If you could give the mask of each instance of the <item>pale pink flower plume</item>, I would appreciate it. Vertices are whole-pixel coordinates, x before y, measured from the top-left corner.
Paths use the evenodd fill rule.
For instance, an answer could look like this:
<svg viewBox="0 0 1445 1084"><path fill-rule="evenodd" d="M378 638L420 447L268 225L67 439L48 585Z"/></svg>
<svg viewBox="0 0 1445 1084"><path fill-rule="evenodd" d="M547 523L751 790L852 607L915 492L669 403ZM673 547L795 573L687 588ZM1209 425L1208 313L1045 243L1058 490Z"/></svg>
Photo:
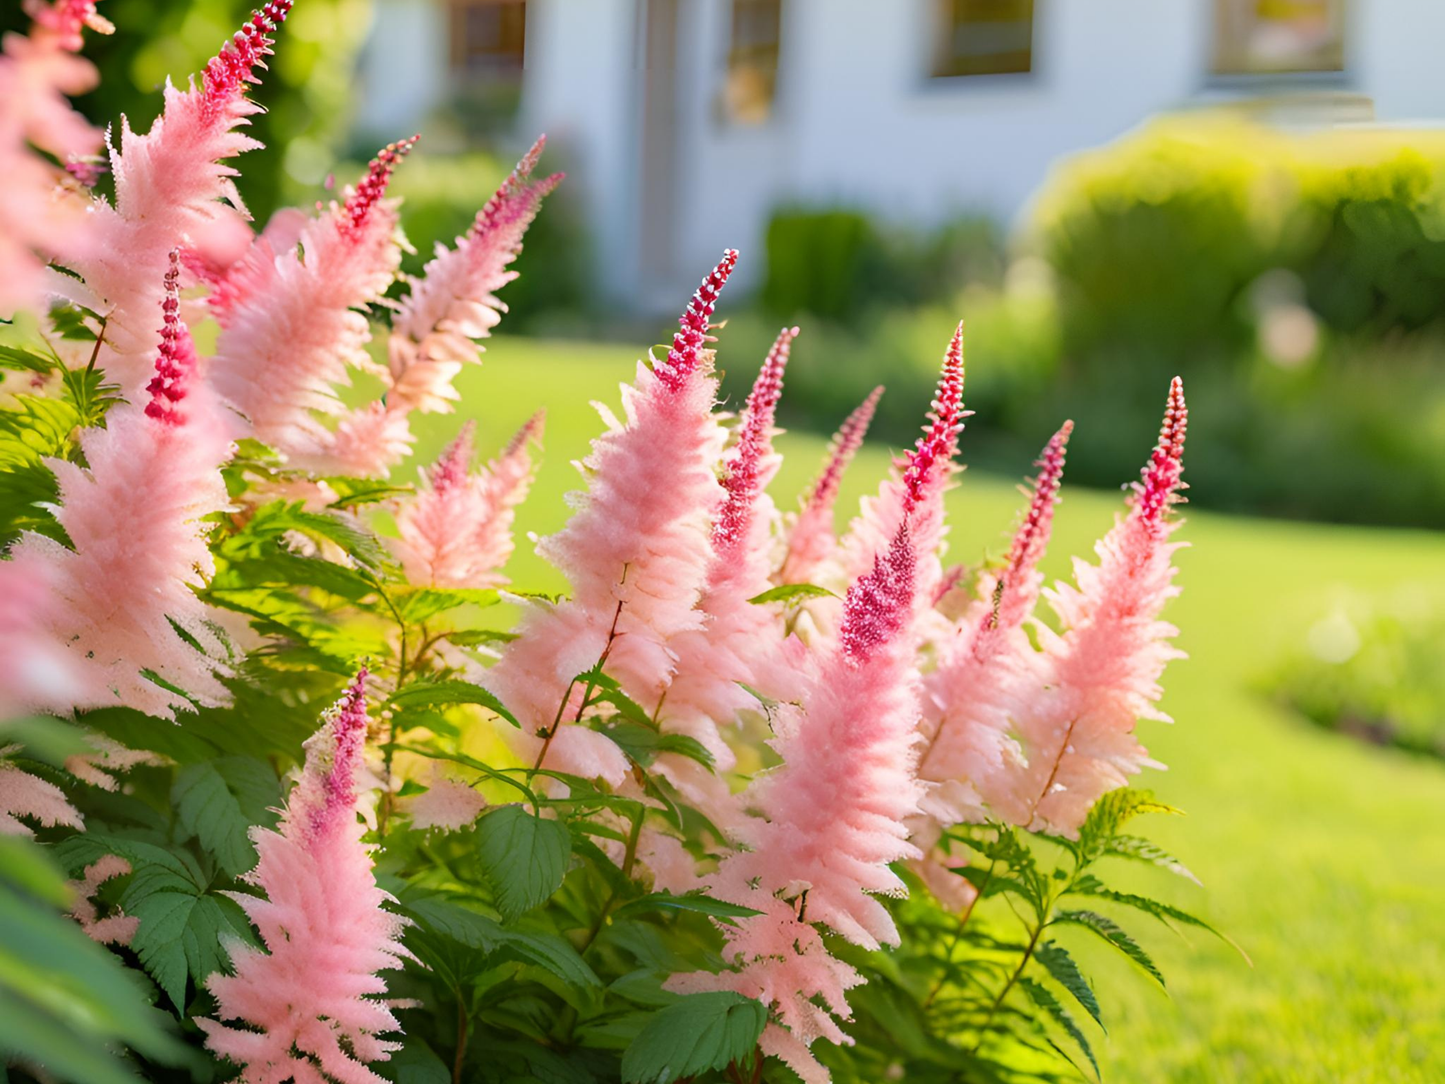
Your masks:
<svg viewBox="0 0 1445 1084"><path fill-rule="evenodd" d="M1021 698L1032 697L1042 681L1041 661L1024 628L1033 611L1043 580L1037 566L1047 548L1072 424L1067 421L1042 452L1029 509L1013 540L1006 566L997 576L983 576L979 595L942 651L938 666L925 677L921 731L926 742L917 773L925 783L924 814L914 825L914 842L927 851L942 829L961 822L982 822L990 809L1011 810L1016 804L1017 779L1025 757L1011 731Z"/></svg>
<svg viewBox="0 0 1445 1084"><path fill-rule="evenodd" d="M196 1019L211 1052L242 1067L241 1079L249 1084L294 1080L298 1082L344 1081L348 1084L381 1084L382 1079L365 1063L387 1059L401 1044L378 1037L401 1027L383 1000L387 984L376 972L400 967L407 952L399 939L405 920L383 908L390 897L376 886L370 849L361 841L365 830L357 815L357 786L367 728L364 669L306 744L306 763L276 831L252 828L259 865L246 877L263 895L232 893L260 934L265 952L236 941L228 946L234 973L211 975L206 984L217 1000L219 1020L240 1021L243 1026L228 1026L211 1019Z"/></svg>
<svg viewBox="0 0 1445 1084"><path fill-rule="evenodd" d="M21 749L18 745L0 746L0 834L33 837L34 831L20 819L32 820L45 827L63 825L79 830L84 828L83 818L58 787L21 769L10 758Z"/></svg>
<svg viewBox="0 0 1445 1084"><path fill-rule="evenodd" d="M30 0L24 6L34 23L28 36L9 32L0 43L0 173L5 179L0 206L0 314L41 306L46 285L45 264L51 257L74 258L87 242L86 199L68 173L34 151L36 147L84 173L84 163L103 147L103 135L70 106L67 98L91 90L99 78L92 63L75 55L82 46L82 27L109 34L111 25L97 14L92 0L59 0L53 5Z"/></svg>
<svg viewBox="0 0 1445 1084"><path fill-rule="evenodd" d="M682 895L703 888L696 871L696 862L680 840L671 835L644 826L640 833L636 854L638 862L651 873L653 891Z"/></svg>
<svg viewBox="0 0 1445 1084"><path fill-rule="evenodd" d="M507 582L501 571L513 551L512 525L516 508L525 497L533 475L529 445L540 438L544 417L540 412L523 425L499 456L478 471L472 471L474 422L470 422L430 469L422 472L423 486L411 497L403 500L395 516L400 538L393 545L412 584L451 588L483 588Z"/></svg>
<svg viewBox="0 0 1445 1084"><path fill-rule="evenodd" d="M712 528L710 561L698 608L704 616L704 627L683 631L669 645L676 656L676 673L659 706L658 719L663 731L686 734L700 741L714 757L713 771L680 754L663 753L654 766L723 831L733 830L743 813L730 792L725 775L737 761L718 728L759 703L746 685L773 699L790 700L800 695L804 660L797 641L784 642L782 626L775 608L748 602L771 586L771 534L777 514L765 490L782 460L772 447L776 408L781 397L784 373L797 328L782 329L755 381L742 416L736 443L725 458L722 477L725 498Z"/></svg>
<svg viewBox="0 0 1445 1084"><path fill-rule="evenodd" d="M190 700L146 678L141 671L150 670L207 706L220 705L230 697L216 674L224 648L193 590L214 572L203 518L229 506L219 467L231 454L227 426L196 372L197 358L189 332L179 320L175 255L165 279L161 341L146 402L111 409L104 429L84 429L79 439L88 467L54 459L47 462L59 481L61 504L55 515L75 548L27 533L14 547L14 576L34 575L52 586L33 622L46 630L51 642L65 648L82 678L83 706L125 705L170 719L175 709L191 710ZM173 623L203 647L200 652L177 633Z"/></svg>
<svg viewBox="0 0 1445 1084"><path fill-rule="evenodd" d="M761 1039L764 1051L784 1059L806 1082L825 1081L829 1075L807 1049L815 1038L848 1042L832 1017L848 1018L844 991L862 980L850 967L828 956L812 924L820 924L867 950L899 943L896 926L876 895L901 895L906 888L888 864L919 855L907 838L906 820L917 812L921 790L914 776L914 744L918 711L917 669L918 620L930 596L919 586L919 532L938 540L942 498L956 444L962 392L961 359L950 349L929 432L901 466L897 527L888 547L848 592L835 646L814 675L799 712L781 711L773 744L783 761L779 768L755 780L745 799L762 814L744 840L750 848L727 855L709 882L711 895L765 912L724 930L729 971L675 976L668 986L681 991L729 989L766 1000L776 1015Z"/></svg>
<svg viewBox="0 0 1445 1084"><path fill-rule="evenodd" d="M152 751L131 749L102 734L87 734L84 741L91 746L93 752L72 755L64 760L65 769L82 781L109 792L117 791L119 785L115 776L138 766L163 766L172 763L169 759Z"/></svg>
<svg viewBox="0 0 1445 1084"><path fill-rule="evenodd" d="M439 763L433 761L425 792L401 799L401 809L410 816L413 828L420 830L439 829L446 832L457 831L472 824L487 805L485 798L472 786L447 775Z"/></svg>
<svg viewBox="0 0 1445 1084"><path fill-rule="evenodd" d="M780 583L818 583L823 579L834 579L832 572L837 562L838 543L835 532L834 509L844 473L863 443L884 388L880 385L849 415L832 439L823 470L807 492L788 534L788 551L775 582Z"/></svg>
<svg viewBox="0 0 1445 1084"><path fill-rule="evenodd" d="M346 413L334 389L347 381L349 367L365 369L371 364L365 350L371 332L361 308L379 300L394 278L402 257L397 237L397 203L383 198L394 169L415 143L414 138L385 146L371 162L366 175L341 203L334 201L306 223L296 244L286 246L267 261L248 263L246 275L255 277L225 296L217 315L222 328L211 370L213 382L224 399L248 420L251 434L301 467L327 472L336 435L321 419ZM256 242L269 254L273 240L264 235Z"/></svg>
<svg viewBox="0 0 1445 1084"><path fill-rule="evenodd" d="M303 460L310 468L331 474L361 477L388 477L392 467L410 455L415 439L410 426L409 410L379 401L373 401L342 416L333 431L324 441L322 451Z"/></svg>
<svg viewBox="0 0 1445 1084"><path fill-rule="evenodd" d="M82 879L68 882L68 886L76 898L70 913L80 925L85 934L99 944L129 945L139 927L140 919L117 909L101 918L95 897L102 883L117 877L129 875L132 871L130 863L117 855L106 855L84 869Z"/></svg>
<svg viewBox="0 0 1445 1084"><path fill-rule="evenodd" d="M617 784L628 774L628 760L608 738L566 717L571 678L591 668L607 653L608 670L639 703L656 704L673 675L674 659L668 644L683 631L700 627L702 618L694 606L706 580L711 523L725 496L715 473L726 435L712 412L718 384L711 370L709 324L720 290L735 267L737 252L729 250L701 285L683 315L666 360L638 365L635 383L622 389L625 423L607 415L609 431L596 440L584 467L589 487L564 530L539 544L538 552L569 576L574 596L554 606L537 606L523 618L518 635L484 682L522 722L523 730L510 732L519 756L544 757L548 767Z"/></svg>
<svg viewBox="0 0 1445 1084"><path fill-rule="evenodd" d="M943 571L936 552L944 533L942 503L931 499L936 491L940 495L959 468L952 461L967 412L963 408L961 399L964 381L963 324L959 324L948 346L927 427L909 455L896 461L893 473L882 484L876 496L863 499L860 515L854 519L842 544L841 564L850 582L871 567L876 557L886 551L901 522L910 518L920 559L919 588L930 599ZM916 504L927 512L920 519L911 510Z"/></svg>
<svg viewBox="0 0 1445 1084"><path fill-rule="evenodd" d="M110 154L116 194L114 205L97 200L87 227L95 244L71 263L84 279L95 310L108 317L100 363L128 397L134 397L146 380L159 343L153 316L162 299L161 282L172 248L206 234L218 220L231 216L243 206L232 179L237 171L220 163L260 144L240 131L261 108L246 95L271 51L271 36L290 11L294 0L267 0L207 65L198 87L193 80L185 91L166 85L164 111L146 135L137 135L122 118L120 146Z"/></svg>
<svg viewBox="0 0 1445 1084"><path fill-rule="evenodd" d="M421 278L412 281L410 294L404 299L393 323L389 344L389 364L392 386L389 398L406 408L421 411L450 411L458 396L451 382L466 363L478 360L478 340L488 337L506 309L495 293L519 274L508 267L521 251L523 237L545 198L564 178L560 173L533 181L532 174L546 144L541 136L475 218L468 232L450 249L438 243L434 258L426 265Z"/></svg>
<svg viewBox="0 0 1445 1084"><path fill-rule="evenodd" d="M1163 692L1158 682L1168 662L1184 654L1169 643L1178 630L1158 618L1165 603L1180 592L1174 579L1173 554L1182 544L1169 541L1179 522L1169 512L1182 497L1182 457L1187 427L1187 411L1180 379L1171 383L1160 439L1134 487L1129 511L1096 547L1099 565L1075 559L1075 586L1061 584L1046 594L1065 631L1059 637L1042 630L1046 657L1045 686L1018 715L1017 724L1028 764L1016 787L1026 807L1007 811L1011 819L1030 828L1073 836L1100 795L1121 786L1150 761L1133 733L1138 718L1168 721L1155 705Z"/></svg>
<svg viewBox="0 0 1445 1084"><path fill-rule="evenodd" d="M62 644L48 635L44 619L51 605L56 577L50 566L34 560L22 561L0 561L0 720L30 712L66 712L69 706L87 700L93 693L88 691L80 662Z"/></svg>

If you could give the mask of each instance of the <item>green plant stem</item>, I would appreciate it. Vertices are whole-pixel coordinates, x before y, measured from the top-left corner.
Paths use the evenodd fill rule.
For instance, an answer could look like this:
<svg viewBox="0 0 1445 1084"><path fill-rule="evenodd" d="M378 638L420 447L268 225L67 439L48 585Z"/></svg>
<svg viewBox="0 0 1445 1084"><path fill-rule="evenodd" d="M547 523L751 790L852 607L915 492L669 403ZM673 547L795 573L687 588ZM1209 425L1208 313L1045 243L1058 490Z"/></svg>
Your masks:
<svg viewBox="0 0 1445 1084"><path fill-rule="evenodd" d="M1040 920L1031 933L1029 941L1017 966L991 1005L980 1028L980 1035L971 1052L976 1054L986 1038L986 1030L1006 997L1015 985L1032 957L1041 935L1047 924L1047 920Z"/></svg>
<svg viewBox="0 0 1445 1084"><path fill-rule="evenodd" d="M536 771L540 770L553 739L561 726L567 703L576 682L575 677L568 685L560 703L552 725L545 736L540 750L528 778L529 784ZM619 599L614 615L603 652L593 670L598 672L605 666L615 642L617 629L623 604ZM576 715L573 722L580 722L583 713L589 705L591 695L595 690L595 679L589 679Z"/></svg>
<svg viewBox="0 0 1445 1084"><path fill-rule="evenodd" d="M458 990L457 995L457 1016L458 1036L452 1072L452 1084L461 1084L463 1067L468 1043L468 1032L469 1020L462 994Z"/></svg>
<svg viewBox="0 0 1445 1084"><path fill-rule="evenodd" d="M637 811L633 818L621 867L624 878L631 879L641 832L646 813L646 807L639 803ZM613 888L579 949L579 954L585 954L595 941L617 899L617 890Z"/></svg>

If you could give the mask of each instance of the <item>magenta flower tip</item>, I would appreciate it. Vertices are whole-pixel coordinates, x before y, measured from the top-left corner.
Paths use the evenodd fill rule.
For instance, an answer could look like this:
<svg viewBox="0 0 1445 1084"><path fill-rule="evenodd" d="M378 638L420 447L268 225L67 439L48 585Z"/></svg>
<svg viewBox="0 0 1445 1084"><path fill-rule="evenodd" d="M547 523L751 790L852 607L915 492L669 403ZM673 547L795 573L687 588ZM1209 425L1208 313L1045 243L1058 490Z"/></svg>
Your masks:
<svg viewBox="0 0 1445 1084"><path fill-rule="evenodd" d="M863 443L881 397L885 389L880 384L869 395L846 419L833 438L831 452L824 469L813 486L805 501L807 507L814 510L825 510L831 508L836 499L845 470Z"/></svg>
<svg viewBox="0 0 1445 1084"><path fill-rule="evenodd" d="M1033 496L1024 522L1014 539L1009 560L1007 578L1011 581L1034 566L1042 555L1042 550L1047 541L1064 468L1067 444L1073 429L1073 421L1066 421L1050 440L1035 465L1041 469L1035 481Z"/></svg>
<svg viewBox="0 0 1445 1084"><path fill-rule="evenodd" d="M1182 459L1187 429L1188 415L1181 378L1176 376L1171 383L1159 438L1149 462L1142 471L1142 481L1135 484L1135 511L1145 522L1158 523L1171 507L1181 499L1179 492L1184 486L1182 479L1183 468Z"/></svg>
<svg viewBox="0 0 1445 1084"><path fill-rule="evenodd" d="M839 635L840 648L847 657L856 663L866 662L881 647L891 641L909 620L914 597L917 554L905 521L894 536L886 555L875 555L873 568L854 583L847 592Z"/></svg>
<svg viewBox="0 0 1445 1084"><path fill-rule="evenodd" d="M214 114L223 102L242 93L245 85L256 81L253 75L254 68L264 65L264 57L270 54L272 42L269 35L275 32L294 6L294 0L271 0L253 12L251 17L207 64L204 74L205 96L208 111Z"/></svg>
<svg viewBox="0 0 1445 1084"><path fill-rule="evenodd" d="M97 12L95 0L58 0L52 5L47 5L41 0L26 0L23 8L38 27L54 37L61 48L75 53L83 47L82 30L87 28L99 34L108 35L114 32L114 26Z"/></svg>
<svg viewBox="0 0 1445 1084"><path fill-rule="evenodd" d="M474 455L474 435L476 424L473 419L466 422L457 436L446 448L433 466L428 476L433 492L445 492L465 484Z"/></svg>
<svg viewBox="0 0 1445 1084"><path fill-rule="evenodd" d="M362 225L373 208L384 196L393 173L400 162L407 155L420 139L418 134L403 140L391 143L381 149L369 164L367 174L358 184L346 203L344 225L349 230L354 231Z"/></svg>
<svg viewBox="0 0 1445 1084"><path fill-rule="evenodd" d="M905 489L905 509L910 513L923 495L925 486L938 470L944 469L956 450L958 433L962 430L963 407L962 398L965 379L963 352L964 323L960 320L946 353L930 416L931 424L909 455L903 477Z"/></svg>
<svg viewBox="0 0 1445 1084"><path fill-rule="evenodd" d="M313 812L312 831L318 835L331 826L342 822L353 813L356 801L355 784L357 771L360 766L368 725L366 701L366 682L370 673L364 665L340 699L327 713L331 740L330 763L325 766L322 779L323 803Z"/></svg>
<svg viewBox="0 0 1445 1084"><path fill-rule="evenodd" d="M679 330L675 335L665 364L657 367L657 374L667 388L674 391L680 389L701 364L705 344L713 340L709 335L710 323L720 292L735 268L739 253L734 249L728 249L716 266L702 282L679 320Z"/></svg>
<svg viewBox="0 0 1445 1084"><path fill-rule="evenodd" d="M186 383L197 364L197 355L188 330L179 317L180 249L171 249L170 264L165 276L165 295L162 302L163 326L160 330L161 341L155 365L156 374L146 387L151 397L144 410L148 416L169 425L180 425L185 420L178 407L187 394Z"/></svg>
<svg viewBox="0 0 1445 1084"><path fill-rule="evenodd" d="M727 463L722 483L727 495L714 529L714 545L719 550L729 548L743 539L751 521L754 503L762 486L763 461L771 446L771 436L778 404L782 395L784 373L790 354L791 344L799 332L797 327L782 329L771 348L749 394L738 441Z"/></svg>

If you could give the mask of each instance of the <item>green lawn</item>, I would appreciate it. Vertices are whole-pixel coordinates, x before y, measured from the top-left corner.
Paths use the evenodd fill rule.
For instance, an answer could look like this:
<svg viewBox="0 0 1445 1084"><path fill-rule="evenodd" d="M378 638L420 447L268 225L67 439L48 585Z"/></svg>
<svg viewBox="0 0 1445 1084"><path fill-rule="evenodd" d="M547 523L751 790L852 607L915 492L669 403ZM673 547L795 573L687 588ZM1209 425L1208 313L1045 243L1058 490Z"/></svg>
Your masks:
<svg viewBox="0 0 1445 1084"><path fill-rule="evenodd" d="M1180 882L1174 896L1234 935L1254 959L1252 970L1220 944L1196 937L1186 944L1160 927L1136 929L1171 978L1169 998L1111 959L1097 961L1109 1035L1097 1042L1107 1079L1118 1081L1424 1082L1445 1080L1445 768L1317 731L1267 705L1249 689L1251 679L1324 610L1335 592L1391 590L1445 582L1445 543L1432 534L1273 523L1199 513L1179 535L1193 545L1179 556L1184 594L1169 612L1191 657L1170 669L1165 706L1177 725L1144 724L1145 742L1171 769L1140 780L1189 813L1149 827L1205 881L1203 891ZM550 533L566 518L561 495L578 484L572 465L601 427L588 400L617 405L616 384L631 377L634 351L498 339L461 380L465 414L478 416L483 450L492 451L537 407L549 411L545 458L520 530ZM950 554L965 561L1003 545L1022 501L1012 481L970 471L950 498ZM1119 495L1067 490L1047 568L1057 576L1111 524ZM788 460L773 492L787 508L816 467L824 442L815 436L789 434L780 441ZM887 468L887 450L875 447L853 466L842 508L850 511ZM530 589L558 589L562 580L521 541L512 578ZM461 418L443 416L422 438L419 452L429 458L455 432ZM1141 463L1154 434L1138 433ZM1107 420L1079 418L1084 428Z"/></svg>

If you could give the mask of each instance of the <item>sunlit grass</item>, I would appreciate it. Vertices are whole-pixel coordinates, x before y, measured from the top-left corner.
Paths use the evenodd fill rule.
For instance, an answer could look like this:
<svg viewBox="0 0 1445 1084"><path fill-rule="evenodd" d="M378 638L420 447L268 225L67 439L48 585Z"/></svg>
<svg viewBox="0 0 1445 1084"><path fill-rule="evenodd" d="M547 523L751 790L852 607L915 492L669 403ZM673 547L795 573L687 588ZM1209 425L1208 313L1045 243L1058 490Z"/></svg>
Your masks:
<svg viewBox="0 0 1445 1084"><path fill-rule="evenodd" d="M1179 536L1192 544L1179 558L1184 593L1169 613L1191 658L1170 669L1166 705L1177 725L1144 724L1145 744L1171 768L1140 780L1190 815L1148 826L1202 878L1203 891L1181 883L1172 896L1230 932L1255 960L1251 970L1224 946L1196 936L1187 945L1161 927L1130 922L1170 976L1170 998L1111 958L1093 958L1110 1033L1096 1043L1108 1079L1123 1081L1422 1082L1438 1080L1445 1044L1445 768L1316 730L1260 700L1250 681L1344 591L1390 591L1445 580L1445 544L1429 534L1274 523L1197 513ZM429 459L469 415L479 418L479 443L490 454L539 406L548 409L545 457L519 529L545 534L558 528L568 513L561 496L579 483L572 465L602 426L588 404L593 398L617 407L616 384L631 377L634 350L499 339L462 378L463 412L424 424L418 456ZM1022 502L1013 481L970 471L950 498L950 554L963 561L1003 547ZM1066 574L1069 553L1085 554L1120 506L1119 495L1067 490L1046 570ZM816 436L788 434L780 442L788 458L772 492L788 508L815 468L824 442ZM510 572L527 589L560 590L565 582L522 541ZM862 456L849 476L842 508L850 511L887 468L887 450L876 448ZM1137 433L1141 462L1154 434ZM1081 428L1110 420L1078 418Z"/></svg>

